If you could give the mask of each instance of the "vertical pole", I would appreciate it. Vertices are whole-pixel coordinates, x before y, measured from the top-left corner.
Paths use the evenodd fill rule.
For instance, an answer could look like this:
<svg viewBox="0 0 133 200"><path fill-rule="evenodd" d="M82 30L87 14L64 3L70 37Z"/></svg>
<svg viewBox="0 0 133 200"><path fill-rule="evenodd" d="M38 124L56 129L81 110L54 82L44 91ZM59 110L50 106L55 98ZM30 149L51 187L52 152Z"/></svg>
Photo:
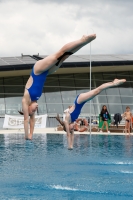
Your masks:
<svg viewBox="0 0 133 200"><path fill-rule="evenodd" d="M91 90L91 41L90 43L90 92ZM90 135L91 133L91 99L90 101Z"/></svg>

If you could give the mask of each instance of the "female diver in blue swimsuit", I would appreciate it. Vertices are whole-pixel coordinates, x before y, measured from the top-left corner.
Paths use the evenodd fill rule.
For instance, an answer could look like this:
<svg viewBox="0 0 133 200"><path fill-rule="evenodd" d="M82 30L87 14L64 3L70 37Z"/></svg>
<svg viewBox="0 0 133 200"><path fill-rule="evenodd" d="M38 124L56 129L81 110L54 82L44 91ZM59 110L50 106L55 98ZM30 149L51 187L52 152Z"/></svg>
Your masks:
<svg viewBox="0 0 133 200"><path fill-rule="evenodd" d="M67 132L68 148L69 149L73 149L74 132L74 128L75 122L78 117L80 114L82 108L84 104L88 101L92 99L101 92L106 89L115 86L117 86L127 81L124 79L114 79L114 81L112 82L105 83L94 89L88 92L84 93L82 93L76 97L74 104L70 107L68 112L66 113L65 114L65 120L63 121L61 121L58 114L56 118L57 119L62 126L63 126L64 130L65 131Z"/></svg>
<svg viewBox="0 0 133 200"><path fill-rule="evenodd" d="M37 101L40 97L42 93L43 87L46 80L47 75L54 73L61 65L65 59L66 59L71 55L76 52L84 46L89 43L96 38L96 34L92 34L92 35L85 36L85 35L80 39L69 43L65 45L56 53L36 62L32 70L31 75L26 84L24 95L22 99L22 112L20 112L20 114L24 114L24 125L25 135L25 139L32 139L34 129L35 119L35 111L37 110L38 106ZM30 133L29 130L29 115L30 117Z"/></svg>

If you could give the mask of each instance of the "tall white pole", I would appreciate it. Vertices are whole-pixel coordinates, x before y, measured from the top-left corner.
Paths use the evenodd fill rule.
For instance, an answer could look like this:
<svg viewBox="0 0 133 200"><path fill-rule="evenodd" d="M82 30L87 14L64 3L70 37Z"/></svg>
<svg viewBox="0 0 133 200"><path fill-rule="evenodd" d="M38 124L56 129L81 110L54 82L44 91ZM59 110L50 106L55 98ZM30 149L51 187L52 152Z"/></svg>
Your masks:
<svg viewBox="0 0 133 200"><path fill-rule="evenodd" d="M90 43L90 92L91 90L91 41ZM90 101L90 135L91 133L91 99Z"/></svg>

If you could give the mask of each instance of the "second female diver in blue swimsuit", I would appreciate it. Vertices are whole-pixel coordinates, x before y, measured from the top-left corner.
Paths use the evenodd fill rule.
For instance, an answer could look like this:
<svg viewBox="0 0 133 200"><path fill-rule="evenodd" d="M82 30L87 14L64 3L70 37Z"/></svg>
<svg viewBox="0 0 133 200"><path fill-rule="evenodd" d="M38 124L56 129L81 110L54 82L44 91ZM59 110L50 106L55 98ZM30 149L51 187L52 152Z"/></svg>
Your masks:
<svg viewBox="0 0 133 200"><path fill-rule="evenodd" d="M80 114L81 110L83 106L86 102L91 100L92 99L97 95L104 90L114 86L117 86L124 83L127 80L123 79L114 79L114 81L112 82L105 83L94 89L88 92L84 93L82 93L76 97L74 104L75 105L72 105L67 113L65 113L65 120L63 121L60 120L59 115L56 118L63 127L65 132L67 132L68 148L69 149L73 149L74 132L74 128L75 122L78 117Z"/></svg>
<svg viewBox="0 0 133 200"><path fill-rule="evenodd" d="M32 139L34 129L35 119L35 113L38 107L37 101L40 97L42 93L43 87L46 80L47 75L54 73L61 65L65 59L66 59L71 55L76 52L84 46L89 43L96 38L96 37L97 36L94 34L86 36L85 35L80 39L69 43L65 45L56 53L36 62L33 68L31 75L28 80L25 87L24 95L22 99L22 112L19 113L24 115L24 125L25 135L25 139ZM29 115L30 117L30 132L29 129Z"/></svg>

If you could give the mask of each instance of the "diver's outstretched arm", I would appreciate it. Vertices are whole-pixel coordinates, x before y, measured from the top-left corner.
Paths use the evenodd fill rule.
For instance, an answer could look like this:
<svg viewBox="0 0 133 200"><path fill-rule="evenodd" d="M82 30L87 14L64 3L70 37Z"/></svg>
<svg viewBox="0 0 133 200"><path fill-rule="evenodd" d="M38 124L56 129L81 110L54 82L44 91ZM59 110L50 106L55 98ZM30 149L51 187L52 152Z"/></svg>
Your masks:
<svg viewBox="0 0 133 200"><path fill-rule="evenodd" d="M25 139L28 139L29 129L29 116L28 107L29 107L24 97L22 100L22 108L24 116L24 127L25 135Z"/></svg>

